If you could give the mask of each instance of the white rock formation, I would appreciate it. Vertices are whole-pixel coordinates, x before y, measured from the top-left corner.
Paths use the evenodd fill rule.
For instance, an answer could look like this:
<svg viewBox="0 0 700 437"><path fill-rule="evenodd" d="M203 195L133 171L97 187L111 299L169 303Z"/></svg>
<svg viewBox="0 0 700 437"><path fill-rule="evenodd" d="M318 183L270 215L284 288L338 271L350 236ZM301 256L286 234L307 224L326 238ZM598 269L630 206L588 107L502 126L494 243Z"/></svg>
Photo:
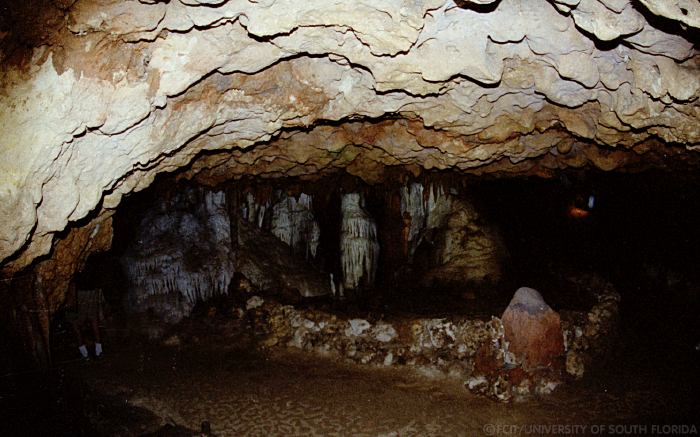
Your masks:
<svg viewBox="0 0 700 437"><path fill-rule="evenodd" d="M128 295L130 307L134 311L141 312L151 309L168 321L175 322L189 314L196 303L227 292L234 270L231 248L230 225L223 192L202 191L189 189L171 201L162 200L157 208L152 209L143 219L134 243L122 260L129 286ZM195 213L188 212L186 205L191 204Z"/></svg>
<svg viewBox="0 0 700 437"><path fill-rule="evenodd" d="M341 208L342 212L340 243L341 257L341 264L343 276L343 284L345 289L357 289L362 286L371 286L374 281L378 266L379 250L376 223L364 208L364 200L361 193L349 193L343 195Z"/></svg>
<svg viewBox="0 0 700 437"><path fill-rule="evenodd" d="M452 207L453 201L452 196L446 193L441 185L430 184L427 188L426 193L422 183L413 183L408 186L401 187L401 214L407 213L411 218L411 225L409 233L410 249L410 256L414 254L416 247L420 244L423 232L427 230L437 229L445 225L448 215L452 213Z"/></svg>
<svg viewBox="0 0 700 437"><path fill-rule="evenodd" d="M251 192L246 193L245 202L242 208L241 214L243 219L250 223L256 224L258 228L262 228L266 212L270 208L270 204L269 200L262 203L257 203L255 197Z"/></svg>
<svg viewBox="0 0 700 437"><path fill-rule="evenodd" d="M245 200L240 212L243 219L263 229L266 218L266 214L270 213L269 220L269 229L266 224L264 230L268 230L281 241L290 246L295 254L301 254L307 259L316 257L320 236L320 227L313 214L313 196L301 192L297 197L278 189L274 194L273 198L259 199L251 192L246 193Z"/></svg>
<svg viewBox="0 0 700 437"><path fill-rule="evenodd" d="M273 234L288 245L297 253L303 254L307 258L316 256L320 235L320 228L313 214L313 201L312 197L302 192L298 198L293 196L289 196L285 194L281 195L281 199L274 205L273 209L271 230Z"/></svg>

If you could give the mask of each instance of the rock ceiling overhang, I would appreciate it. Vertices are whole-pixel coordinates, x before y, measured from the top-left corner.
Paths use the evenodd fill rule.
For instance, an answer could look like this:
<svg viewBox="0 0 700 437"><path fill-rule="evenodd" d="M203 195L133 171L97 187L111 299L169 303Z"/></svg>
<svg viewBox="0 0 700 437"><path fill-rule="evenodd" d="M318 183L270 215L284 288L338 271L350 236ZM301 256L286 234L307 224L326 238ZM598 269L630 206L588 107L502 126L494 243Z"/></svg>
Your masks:
<svg viewBox="0 0 700 437"><path fill-rule="evenodd" d="M700 59L695 44L700 21L700 3L694 0L504 0L499 2L435 0L310 1L136 0L46 0L46 10L29 12L40 22L22 22L22 11L15 13L0 32L0 125L2 129L0 171L0 262L11 273L50 251L54 237L71 223L115 209L124 194L146 188L157 174L188 166L199 176L248 173L288 175L341 166L376 176L376 164L416 164L428 168L454 168L479 172L504 169L504 159L517 170L535 158L549 168L586 163L609 169L646 152L692 150L700 146ZM193 159L210 150L233 151L224 155L210 155L192 166Z"/></svg>

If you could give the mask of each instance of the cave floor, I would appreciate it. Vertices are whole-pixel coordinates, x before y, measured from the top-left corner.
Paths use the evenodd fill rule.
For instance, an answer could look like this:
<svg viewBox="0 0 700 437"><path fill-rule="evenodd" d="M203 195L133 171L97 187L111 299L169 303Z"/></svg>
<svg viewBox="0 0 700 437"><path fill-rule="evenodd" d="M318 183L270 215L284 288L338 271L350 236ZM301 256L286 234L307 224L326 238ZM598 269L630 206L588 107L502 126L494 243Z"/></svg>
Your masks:
<svg viewBox="0 0 700 437"><path fill-rule="evenodd" d="M366 368L327 358L312 358L297 352L257 353L253 337L229 318L205 316L185 322L161 337L166 341L153 342L114 330L105 341L106 357L98 361L83 362L61 357L47 385L51 388L36 398L30 394L43 386L36 380L24 379L27 389L8 390L6 380L0 407L9 409L5 426L14 426L23 435L43 434L49 428L52 435L192 435L207 420L216 436L253 435L401 435L586 435L618 433L652 435L662 433L661 424L693 425L698 429L697 363L669 361L666 369L657 361L630 355L628 347L580 381L558 388L552 395L519 403L503 404L470 394L459 381L429 378L407 368ZM28 414L24 408L32 406L34 413Z"/></svg>

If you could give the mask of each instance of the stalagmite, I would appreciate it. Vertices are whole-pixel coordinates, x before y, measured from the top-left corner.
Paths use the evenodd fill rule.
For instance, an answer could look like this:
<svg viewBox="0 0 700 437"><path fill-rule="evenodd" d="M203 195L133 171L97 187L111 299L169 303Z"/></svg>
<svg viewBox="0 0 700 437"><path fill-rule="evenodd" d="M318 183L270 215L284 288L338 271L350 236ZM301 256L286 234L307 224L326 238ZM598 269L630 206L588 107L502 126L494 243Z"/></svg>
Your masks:
<svg viewBox="0 0 700 437"><path fill-rule="evenodd" d="M343 275L343 282L346 289L356 289L362 285L369 286L373 284L377 268L379 249L376 224L372 218L364 208L364 201L360 193L350 193L344 195L342 199L341 246L341 260Z"/></svg>

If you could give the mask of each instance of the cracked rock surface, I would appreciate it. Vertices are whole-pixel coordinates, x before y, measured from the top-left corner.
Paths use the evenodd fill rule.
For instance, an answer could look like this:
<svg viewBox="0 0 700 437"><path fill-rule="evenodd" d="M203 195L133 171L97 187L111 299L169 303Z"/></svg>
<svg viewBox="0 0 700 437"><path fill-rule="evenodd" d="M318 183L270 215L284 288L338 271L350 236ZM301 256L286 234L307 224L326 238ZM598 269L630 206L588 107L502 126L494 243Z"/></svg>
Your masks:
<svg viewBox="0 0 700 437"><path fill-rule="evenodd" d="M319 0L296 2L288 0L44 1L25 6L3 2L0 26L0 224L0 261L5 275L14 273L51 250L55 236L86 217L107 217L125 194L146 188L158 174L191 165L190 176L218 178L225 174L314 175L342 167L370 181L380 177L385 165L416 165L423 168L453 168L477 173L495 171L525 172L588 165L610 170L672 150L672 154L693 155L700 144L700 57L694 44L700 24L700 7L695 0L551 0L515 1L390 0L347 2Z"/></svg>

